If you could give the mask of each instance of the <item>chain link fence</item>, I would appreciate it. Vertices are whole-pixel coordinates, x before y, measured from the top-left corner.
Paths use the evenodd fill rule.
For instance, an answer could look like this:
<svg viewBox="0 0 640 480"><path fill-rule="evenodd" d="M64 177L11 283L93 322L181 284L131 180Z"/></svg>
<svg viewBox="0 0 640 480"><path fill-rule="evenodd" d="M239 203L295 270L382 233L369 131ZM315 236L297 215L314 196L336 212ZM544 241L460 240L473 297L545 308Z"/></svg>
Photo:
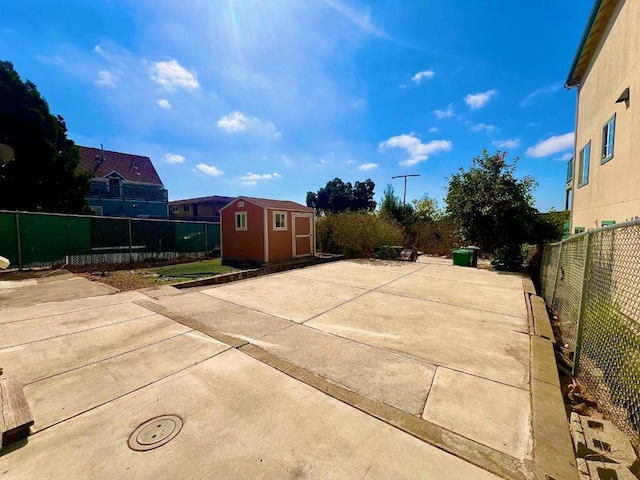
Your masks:
<svg viewBox="0 0 640 480"><path fill-rule="evenodd" d="M630 436L637 447L640 443L640 222L629 222L588 232L545 247L540 277L542 295L557 316L561 339L574 353L574 373L594 398L605 415Z"/></svg>
<svg viewBox="0 0 640 480"><path fill-rule="evenodd" d="M201 257L220 249L220 223L194 222L54 214L45 213L0 211L0 255L9 259L11 268L49 267L62 264L77 265L138 262L147 259L171 260L182 257Z"/></svg>

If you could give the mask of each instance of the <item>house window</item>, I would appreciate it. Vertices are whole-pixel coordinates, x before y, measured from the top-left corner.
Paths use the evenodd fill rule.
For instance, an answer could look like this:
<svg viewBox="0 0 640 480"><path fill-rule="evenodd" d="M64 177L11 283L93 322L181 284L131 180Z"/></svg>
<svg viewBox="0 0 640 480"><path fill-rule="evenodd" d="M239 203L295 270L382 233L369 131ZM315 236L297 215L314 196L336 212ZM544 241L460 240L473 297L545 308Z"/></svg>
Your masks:
<svg viewBox="0 0 640 480"><path fill-rule="evenodd" d="M588 184L589 178L590 151L591 145L590 140L580 152L579 161L579 167L578 186L580 187Z"/></svg>
<svg viewBox="0 0 640 480"><path fill-rule="evenodd" d="M601 226L603 227L608 226L615 225L616 222L612 220L602 220L601 222Z"/></svg>
<svg viewBox="0 0 640 480"><path fill-rule="evenodd" d="M286 212L274 212L273 229L276 230L287 230L286 220L287 216Z"/></svg>
<svg viewBox="0 0 640 480"><path fill-rule="evenodd" d="M183 211L186 212L190 212L191 208L191 205L187 204L185 205L183 205Z"/></svg>
<svg viewBox="0 0 640 480"><path fill-rule="evenodd" d="M601 161L602 165L607 162L613 158L614 152L615 123L616 117L615 115L610 118L604 126L603 129L602 154Z"/></svg>
<svg viewBox="0 0 640 480"><path fill-rule="evenodd" d="M572 188L568 188L567 190L566 188L565 205L565 210L570 210L572 207Z"/></svg>
<svg viewBox="0 0 640 480"><path fill-rule="evenodd" d="M247 212L236 212L235 215L235 230L238 231L246 231L247 229Z"/></svg>
<svg viewBox="0 0 640 480"><path fill-rule="evenodd" d="M573 178L574 170L574 160L572 157L567 163L567 174L566 183L568 183L572 182Z"/></svg>
<svg viewBox="0 0 640 480"><path fill-rule="evenodd" d="M178 213L179 211L179 206L171 206L171 212L174 213Z"/></svg>
<svg viewBox="0 0 640 480"><path fill-rule="evenodd" d="M575 234L579 234L584 232L585 231L585 227L575 227L574 232Z"/></svg>
<svg viewBox="0 0 640 480"><path fill-rule="evenodd" d="M244 207L244 201L239 201L237 204L237 206L241 208Z"/></svg>

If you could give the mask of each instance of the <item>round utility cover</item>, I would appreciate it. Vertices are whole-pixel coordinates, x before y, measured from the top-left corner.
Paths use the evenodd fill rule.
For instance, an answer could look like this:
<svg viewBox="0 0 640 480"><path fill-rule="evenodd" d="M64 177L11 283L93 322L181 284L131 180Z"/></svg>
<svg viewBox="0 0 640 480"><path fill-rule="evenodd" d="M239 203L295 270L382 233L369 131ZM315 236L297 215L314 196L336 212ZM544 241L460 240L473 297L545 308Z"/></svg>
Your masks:
<svg viewBox="0 0 640 480"><path fill-rule="evenodd" d="M128 443L130 448L137 451L145 451L157 448L167 443L177 436L183 425L182 419L174 415L165 415L149 420L138 427L131 435Z"/></svg>

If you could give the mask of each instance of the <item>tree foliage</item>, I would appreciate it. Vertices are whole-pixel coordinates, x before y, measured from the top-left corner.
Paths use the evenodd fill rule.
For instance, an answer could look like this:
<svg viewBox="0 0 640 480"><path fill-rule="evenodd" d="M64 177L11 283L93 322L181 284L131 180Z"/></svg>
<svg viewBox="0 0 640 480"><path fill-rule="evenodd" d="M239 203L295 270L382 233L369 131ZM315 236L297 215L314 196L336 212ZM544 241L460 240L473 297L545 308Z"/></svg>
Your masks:
<svg viewBox="0 0 640 480"><path fill-rule="evenodd" d="M374 211L377 203L373 200L375 184L370 178L362 182L356 181L354 185L349 182L345 183L339 177L327 182L325 187L320 188L317 192L307 192L306 202L307 206L314 208L319 212L330 213L365 211L369 212Z"/></svg>
<svg viewBox="0 0 640 480"><path fill-rule="evenodd" d="M519 269L522 263L522 246L533 238L537 222L537 211L534 207L532 193L537 184L530 175L519 179L515 176L517 157L511 164L506 161L507 153L498 151L491 156L485 149L480 156L474 158L472 165L468 170L461 169L455 174L451 176L446 198L447 209L463 238L480 246L484 251L495 254L495 266L505 269Z"/></svg>
<svg viewBox="0 0 640 480"><path fill-rule="evenodd" d="M89 175L75 173L80 159L78 149L66 136L67 130L63 117L50 114L49 106L32 82L28 81L23 82L10 62L0 61L0 142L12 146L15 153L13 161L0 168L0 209L38 210L68 213L80 213L84 211L86 204L84 199L89 186Z"/></svg>
<svg viewBox="0 0 640 480"><path fill-rule="evenodd" d="M414 208L411 203L404 205L401 199L395 195L394 187L390 184L387 184L380 202L379 214L382 216L395 221L405 226L413 223L415 214Z"/></svg>

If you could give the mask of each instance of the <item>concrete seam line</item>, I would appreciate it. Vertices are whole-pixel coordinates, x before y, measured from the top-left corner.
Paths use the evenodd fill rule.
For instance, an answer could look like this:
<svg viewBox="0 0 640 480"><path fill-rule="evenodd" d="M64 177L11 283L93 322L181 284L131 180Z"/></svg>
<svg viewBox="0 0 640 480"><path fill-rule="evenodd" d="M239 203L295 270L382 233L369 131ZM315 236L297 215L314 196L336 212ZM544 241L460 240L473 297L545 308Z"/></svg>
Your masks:
<svg viewBox="0 0 640 480"><path fill-rule="evenodd" d="M334 310L346 304L356 300L362 297L378 290L395 282L424 269L428 267L426 265L381 285L372 289L367 290L363 293L330 308L309 318L300 324L303 324L329 312Z"/></svg>
<svg viewBox="0 0 640 480"><path fill-rule="evenodd" d="M141 350L150 346L159 344L167 341L195 331L194 328L178 334L167 337L155 342L149 343L139 347L114 355L107 357L72 368L44 377L23 384L26 386L64 374L81 369L82 368L100 363L109 360L134 352Z"/></svg>
<svg viewBox="0 0 640 480"><path fill-rule="evenodd" d="M424 415L426 411L427 404L428 402L431 389L435 381L435 378L437 374L440 367L440 366L436 365L432 376L428 386L424 405L422 409L421 417L424 417Z"/></svg>
<svg viewBox="0 0 640 480"><path fill-rule="evenodd" d="M97 308L102 308L113 307L119 305L129 304L133 301L129 300L123 302L91 307L68 311L69 312L62 312L30 317L17 320L13 320L5 322L0 322L0 326L7 324L11 324L25 321L43 319L56 316L69 315L96 309ZM0 314L2 311L0 308Z"/></svg>
<svg viewBox="0 0 640 480"><path fill-rule="evenodd" d="M32 435L36 435L47 430L52 427L82 415L88 412L95 410L141 390L147 387L179 374L211 359L228 351L234 349L230 347L204 358L176 371L163 376L142 386L137 387L130 391L104 402L51 424L41 429L36 430Z"/></svg>
<svg viewBox="0 0 640 480"><path fill-rule="evenodd" d="M531 474L524 462L427 421L385 404L377 402L367 397L344 388L287 361L281 359L253 344L246 344L238 350L271 367L354 408L437 448L506 479L519 480L531 479Z"/></svg>
<svg viewBox="0 0 640 480"><path fill-rule="evenodd" d="M110 307L114 306L128 304L132 302L130 300L117 303L102 305L98 307L94 307L82 308L77 310L73 310L66 312L62 312L43 315L24 318L17 320L13 320L5 322L0 322L0 326L7 324L11 324L31 320L42 319L55 316L67 315L93 310L97 308L101 308ZM14 309L21 308L30 308L28 307L17 307ZM2 313L3 309L0 309L0 313ZM4 309L7 310L12 310L10 309Z"/></svg>
<svg viewBox="0 0 640 480"><path fill-rule="evenodd" d="M150 301L140 301L135 304L143 307L183 325L194 329L218 341L235 348L245 345L249 342L246 341L234 336L225 334L203 323L180 314Z"/></svg>
<svg viewBox="0 0 640 480"><path fill-rule="evenodd" d="M408 295L392 292L381 291L376 293L381 293L387 295L398 296L403 298L407 298L423 302L429 302L436 303L444 305L453 306L459 308L468 310L477 311L515 318L522 320L523 317L507 313L503 313L490 310L483 309L450 303L437 300L431 299L420 298Z"/></svg>
<svg viewBox="0 0 640 480"><path fill-rule="evenodd" d="M0 347L0 351L7 349L30 344L37 343L43 341L50 340L56 338L63 337L89 331L129 322L144 318L147 318L153 316L153 314L148 314L129 319L124 320L103 325L99 325L97 326L62 334L52 336L26 342Z"/></svg>

